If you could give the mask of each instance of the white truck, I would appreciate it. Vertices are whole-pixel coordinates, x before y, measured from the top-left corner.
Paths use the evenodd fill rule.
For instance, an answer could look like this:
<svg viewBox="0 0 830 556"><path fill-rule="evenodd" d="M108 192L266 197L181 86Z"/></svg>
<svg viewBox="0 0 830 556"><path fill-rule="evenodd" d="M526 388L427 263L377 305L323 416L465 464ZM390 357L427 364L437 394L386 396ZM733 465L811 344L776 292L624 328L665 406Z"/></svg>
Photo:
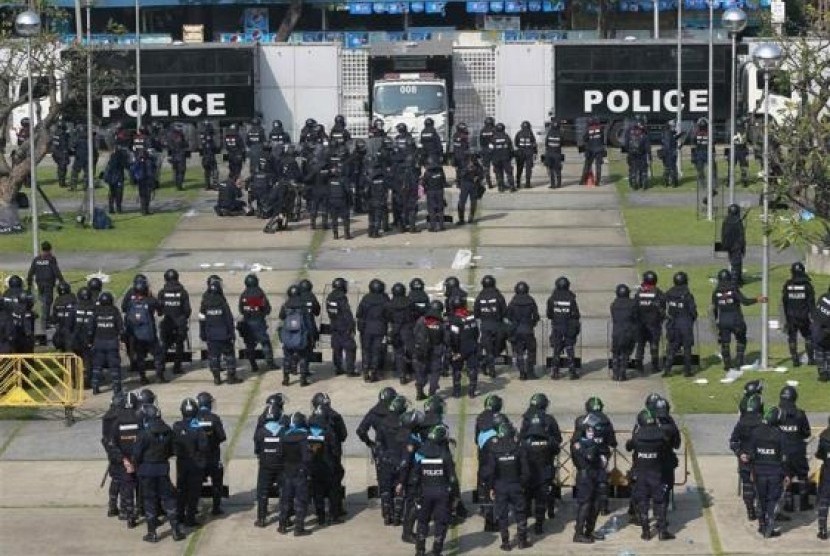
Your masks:
<svg viewBox="0 0 830 556"><path fill-rule="evenodd" d="M397 124L404 123L416 139L423 128L426 118L431 118L434 122L435 128L444 143L445 149L449 141L449 106L447 82L431 73L422 72L420 73L389 73L374 82L371 99L372 121L378 119L382 121L387 132L393 131Z"/></svg>

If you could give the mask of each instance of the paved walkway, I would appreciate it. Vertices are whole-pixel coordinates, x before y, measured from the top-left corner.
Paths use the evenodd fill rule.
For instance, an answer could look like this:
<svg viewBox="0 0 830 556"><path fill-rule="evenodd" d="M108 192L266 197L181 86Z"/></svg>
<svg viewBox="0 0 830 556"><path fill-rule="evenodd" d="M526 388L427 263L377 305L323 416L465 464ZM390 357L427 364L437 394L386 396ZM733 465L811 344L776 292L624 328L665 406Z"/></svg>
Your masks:
<svg viewBox="0 0 830 556"><path fill-rule="evenodd" d="M381 277L387 285L419 276L436 292L445 277L454 274L473 295L483 274L493 274L509 299L514 282L526 279L542 308L556 277L567 274L575 285L584 317L581 352L587 363L583 380L554 382L547 379L521 382L503 368L496 379L482 379L482 393L499 392L510 415L521 414L533 392L545 391L563 428L568 428L589 395L601 396L619 429L628 429L648 392L665 392L661 378L635 379L623 384L610 382L604 367L608 294L618 282L635 283L634 256L623 227L617 196L609 186L589 189L571 185L557 191L547 190L538 175L534 188L510 195L487 191L476 226L453 227L441 234L392 235L375 241L365 237L365 217L358 217L352 227L359 233L353 241L333 240L330 233L309 230L304 222L287 233L265 235L258 231L263 222L247 218L215 218L206 203L200 203L142 267L156 286L166 268L176 266L197 301L207 275L217 273L224 278L229 299L241 290L243 277L254 263L273 268L258 274L276 306L289 285L301 277L311 279L319 296L336 275L349 279L353 306L372 277ZM280 388L281 373L251 375L242 363L243 385L214 387L207 370L197 366L170 384L152 386L159 396L161 410L169 422L177 419L180 400L206 389L216 396L230 439L223 453L231 492L227 516L213 520L181 544L167 538L152 550L160 554L227 554L229 545L238 554L262 554L285 550L295 554L324 554L336 549L351 554L412 554L413 547L399 543L399 530L382 526L376 501L367 500L366 487L374 482L367 450L353 436L354 427L384 385L398 386L391 378L370 386L358 379L334 377L329 363L315 366L314 386ZM136 552L148 550L140 540L142 530L129 531L114 520L105 518L106 492L97 488L105 468L100 442L100 416L109 403L106 394L88 400L75 427L67 430L59 420L0 421L0 551L19 555L35 547L42 554ZM253 528L256 472L251 443L256 417L268 395L278 390L288 394L288 410L308 411L311 395L318 390L330 392L335 408L345 416L351 434L344 449L349 517L347 524L321 529L310 519L311 538L278 537L273 527L263 530ZM676 508L670 519L679 539L673 542L641 542L638 528L628 526L590 547L572 545L574 507L568 495L557 518L549 523L528 554L710 554L723 549L734 552L819 554L828 547L816 543L813 526L790 526L782 541L760 542L740 514L740 501L735 494L734 462L722 447L734 416L696 416L687 420L693 446L707 447L677 474L686 483L676 490ZM475 479L475 452L472 435L475 415L481 411L484 397L448 401L448 423L457 442L456 458L468 508ZM482 533L482 520L476 515L452 530L448 547L452 553L499 554L497 534ZM453 271L452 262L469 249L473 265ZM614 514L625 525L627 501L613 501ZM578 167L568 164L566 183L574 183ZM540 330L540 363L546 350L545 334ZM442 380L442 395L448 395L448 379ZM411 385L401 389L409 397L415 393ZM454 207L454 191L448 207Z"/></svg>

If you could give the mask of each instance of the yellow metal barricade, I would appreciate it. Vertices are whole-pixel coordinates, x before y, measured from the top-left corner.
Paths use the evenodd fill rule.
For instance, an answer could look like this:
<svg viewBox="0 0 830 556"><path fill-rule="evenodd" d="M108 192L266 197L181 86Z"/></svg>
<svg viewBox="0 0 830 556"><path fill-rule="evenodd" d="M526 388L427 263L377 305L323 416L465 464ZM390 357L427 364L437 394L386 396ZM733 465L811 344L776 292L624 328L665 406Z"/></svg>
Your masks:
<svg viewBox="0 0 830 556"><path fill-rule="evenodd" d="M74 422L73 410L83 402L83 360L76 355L69 353L55 353L51 354L28 354L0 355L0 407L20 407L41 408L64 407L67 424Z"/></svg>

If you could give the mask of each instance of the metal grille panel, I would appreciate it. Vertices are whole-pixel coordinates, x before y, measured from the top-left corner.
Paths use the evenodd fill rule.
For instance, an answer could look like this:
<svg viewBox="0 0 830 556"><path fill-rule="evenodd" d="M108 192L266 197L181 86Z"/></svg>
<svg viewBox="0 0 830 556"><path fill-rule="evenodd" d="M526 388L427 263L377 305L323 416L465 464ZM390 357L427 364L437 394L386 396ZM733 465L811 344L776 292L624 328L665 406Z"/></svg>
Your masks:
<svg viewBox="0 0 830 556"><path fill-rule="evenodd" d="M348 128L354 137L366 137L368 133L369 117L365 107L369 100L369 85L368 50L358 49L343 49L340 54L341 58L341 87L342 91L341 110L346 119Z"/></svg>
<svg viewBox="0 0 830 556"><path fill-rule="evenodd" d="M478 134L483 124L484 117L495 116L496 108L496 62L495 49L491 47L475 47L473 48L455 48L453 52L453 93L455 104L455 122L465 122L470 127L472 143L477 149Z"/></svg>

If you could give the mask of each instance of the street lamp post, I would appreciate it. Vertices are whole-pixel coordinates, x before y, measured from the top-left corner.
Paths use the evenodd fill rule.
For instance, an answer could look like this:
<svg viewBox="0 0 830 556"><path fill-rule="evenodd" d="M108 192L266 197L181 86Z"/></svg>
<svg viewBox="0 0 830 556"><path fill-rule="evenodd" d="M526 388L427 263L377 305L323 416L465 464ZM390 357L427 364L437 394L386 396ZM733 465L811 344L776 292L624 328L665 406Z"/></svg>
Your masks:
<svg viewBox="0 0 830 556"><path fill-rule="evenodd" d="M762 297L767 301L769 294L769 232L768 228L769 214L769 139L768 135L769 109L769 80L770 72L776 69L780 63L783 55L781 48L777 45L772 43L765 43L757 47L753 54L754 61L764 74L764 120L763 143L763 160L764 170L762 218L763 231L762 238ZM761 308L761 352L760 369L768 369L769 333L769 302L763 301Z"/></svg>
<svg viewBox="0 0 830 556"><path fill-rule="evenodd" d="M653 28L654 26L653 35L653 39L660 39L659 20L659 0L653 0Z"/></svg>
<svg viewBox="0 0 830 556"><path fill-rule="evenodd" d="M141 93L141 72L140 45L141 41L140 22L140 0L135 0L135 66L136 88L136 132L141 128L143 104Z"/></svg>
<svg viewBox="0 0 830 556"><path fill-rule="evenodd" d="M730 147L729 164L729 204L735 204L735 160L736 106L736 75L737 69L736 64L737 58L736 49L737 35L746 28L747 20L747 15L744 11L737 7L733 7L724 11L722 15L722 23L725 28L729 30L732 39L731 62L730 122L730 130L729 143Z"/></svg>
<svg viewBox="0 0 830 556"><path fill-rule="evenodd" d="M92 65L91 50L92 46L91 39L91 14L92 0L84 0L84 6L86 9L86 34L87 42L86 46L87 72L86 92L87 96L87 186L89 206L88 205L90 226L91 225L94 212L94 203L93 138L92 109L92 76L91 63Z"/></svg>
<svg viewBox="0 0 830 556"><path fill-rule="evenodd" d="M677 5L677 87L676 124L676 132L679 138L682 131L682 116L683 104L682 81L682 2L678 0ZM682 163L680 149L678 149L677 162L678 177L682 176Z"/></svg>
<svg viewBox="0 0 830 556"><path fill-rule="evenodd" d="M15 30L16 34L26 39L27 76L28 96L28 106L30 126L29 147L30 173L30 183L33 245L33 256L37 256L39 249L39 223L37 203L36 150L36 129L33 90L32 67L31 63L32 53L31 44L32 38L41 32L41 22L39 14L31 10L27 10L17 15L15 19Z"/></svg>
<svg viewBox="0 0 830 556"><path fill-rule="evenodd" d="M714 44L714 4L715 0L709 0L709 33L708 56L708 96L707 149L707 195L706 199L707 211L707 220L713 220L713 198L714 194L713 171L713 129L714 125L713 112L714 99L713 86Z"/></svg>

